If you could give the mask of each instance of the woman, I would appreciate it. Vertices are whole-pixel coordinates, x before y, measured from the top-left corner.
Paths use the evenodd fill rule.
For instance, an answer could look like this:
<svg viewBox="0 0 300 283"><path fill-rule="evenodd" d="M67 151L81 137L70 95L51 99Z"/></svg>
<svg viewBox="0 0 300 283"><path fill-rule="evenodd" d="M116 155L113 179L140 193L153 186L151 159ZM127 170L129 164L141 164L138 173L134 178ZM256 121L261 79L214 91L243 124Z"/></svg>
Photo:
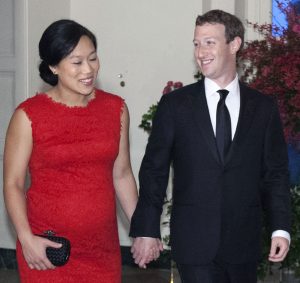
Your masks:
<svg viewBox="0 0 300 283"><path fill-rule="evenodd" d="M68 20L59 20L50 25L43 34L39 44L41 62L39 67L41 79L53 86L49 91L35 95L19 105L12 117L7 133L4 155L4 193L6 206L18 236L17 249L17 257L21 282L29 283L40 282L74 282L121 283L121 262L116 217L115 193L129 221L135 208L137 200L137 190L130 163L128 134L129 118L127 107L120 97L95 88L96 79L99 67L96 38L89 30L74 21ZM38 235L50 230L70 240L71 244L71 254L68 263L61 267L55 267L46 257L46 247L60 248L60 245ZM32 182L28 190L24 189L25 176L28 166Z"/></svg>

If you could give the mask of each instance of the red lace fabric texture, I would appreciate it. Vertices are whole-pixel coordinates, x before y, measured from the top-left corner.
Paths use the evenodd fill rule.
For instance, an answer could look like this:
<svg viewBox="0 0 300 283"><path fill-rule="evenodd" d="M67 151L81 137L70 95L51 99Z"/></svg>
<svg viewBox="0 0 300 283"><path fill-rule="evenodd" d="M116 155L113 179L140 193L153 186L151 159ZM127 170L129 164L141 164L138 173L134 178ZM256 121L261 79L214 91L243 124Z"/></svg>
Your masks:
<svg viewBox="0 0 300 283"><path fill-rule="evenodd" d="M33 233L41 234L46 230L54 230L58 236L64 236L71 241L71 253L69 261L65 266L45 271L30 270L23 257L19 241L17 245L17 256L20 275L22 283L49 282L74 282L121 283L121 266L120 251L117 227L115 197L112 174L114 162L118 154L121 127L120 118L125 102L119 97L97 89L95 96L86 107L69 107L63 104L56 102L46 95L42 93L28 99L17 107L24 110L31 122L33 141L33 149L29 165L31 184L27 192L27 201L28 217Z"/></svg>

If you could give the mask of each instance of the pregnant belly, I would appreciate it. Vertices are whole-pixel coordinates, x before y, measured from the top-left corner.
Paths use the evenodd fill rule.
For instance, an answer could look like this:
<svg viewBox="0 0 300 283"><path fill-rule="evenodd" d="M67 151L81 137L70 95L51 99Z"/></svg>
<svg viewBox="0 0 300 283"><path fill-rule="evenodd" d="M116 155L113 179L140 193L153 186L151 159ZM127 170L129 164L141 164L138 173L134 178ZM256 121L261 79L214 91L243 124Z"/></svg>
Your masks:
<svg viewBox="0 0 300 283"><path fill-rule="evenodd" d="M112 189L105 192L101 191L87 192L78 192L66 193L58 195L53 194L28 193L27 200L28 213L29 221L35 234L36 233L40 233L45 230L52 230L59 234L65 235L70 234L87 234L92 235L98 232L107 230L111 231L116 224L116 218L115 197Z"/></svg>

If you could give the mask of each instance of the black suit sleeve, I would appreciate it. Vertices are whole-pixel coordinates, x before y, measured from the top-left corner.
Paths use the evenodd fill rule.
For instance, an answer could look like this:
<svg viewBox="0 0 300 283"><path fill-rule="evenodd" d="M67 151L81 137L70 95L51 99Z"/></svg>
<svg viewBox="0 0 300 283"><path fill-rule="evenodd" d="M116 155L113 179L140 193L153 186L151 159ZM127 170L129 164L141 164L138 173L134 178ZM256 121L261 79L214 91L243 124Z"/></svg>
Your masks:
<svg viewBox="0 0 300 283"><path fill-rule="evenodd" d="M284 137L279 112L276 104L274 101L273 109L270 118L265 136L264 155L264 183L265 203L271 232L278 230L284 230L290 233L290 201L289 182L288 163L287 148Z"/></svg>
<svg viewBox="0 0 300 283"><path fill-rule="evenodd" d="M139 192L139 200L131 221L130 236L133 237L143 236L160 238L160 219L169 178L169 174L174 136L174 121L170 108L168 95L163 96L159 103L157 111L154 118L151 132L146 150L139 173L139 183L140 187Z"/></svg>

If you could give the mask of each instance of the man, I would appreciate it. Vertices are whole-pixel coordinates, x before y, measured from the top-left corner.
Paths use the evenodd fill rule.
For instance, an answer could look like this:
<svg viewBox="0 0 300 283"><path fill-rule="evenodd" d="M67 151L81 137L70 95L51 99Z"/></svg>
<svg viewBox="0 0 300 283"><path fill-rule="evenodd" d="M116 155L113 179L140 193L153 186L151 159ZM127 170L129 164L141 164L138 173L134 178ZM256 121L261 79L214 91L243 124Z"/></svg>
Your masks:
<svg viewBox="0 0 300 283"><path fill-rule="evenodd" d="M262 218L262 208L266 209L272 238L269 259L274 262L282 261L288 252L290 237L290 203L288 185L287 152L276 102L271 97L265 96L238 81L236 66L236 54L243 47L244 35L244 26L237 17L220 10L212 10L197 18L194 36L195 57L201 71L205 78L197 83L182 88L162 97L153 124L152 130L140 171L140 196L132 221L130 235L135 238L132 250L136 263L143 267L151 260L156 258L161 248L158 239L160 235L160 220L171 161L174 169L173 203L171 221L171 244L172 256L177 263L179 272L183 283L253 283L257 281L256 274L257 263L260 258L260 245Z"/></svg>

